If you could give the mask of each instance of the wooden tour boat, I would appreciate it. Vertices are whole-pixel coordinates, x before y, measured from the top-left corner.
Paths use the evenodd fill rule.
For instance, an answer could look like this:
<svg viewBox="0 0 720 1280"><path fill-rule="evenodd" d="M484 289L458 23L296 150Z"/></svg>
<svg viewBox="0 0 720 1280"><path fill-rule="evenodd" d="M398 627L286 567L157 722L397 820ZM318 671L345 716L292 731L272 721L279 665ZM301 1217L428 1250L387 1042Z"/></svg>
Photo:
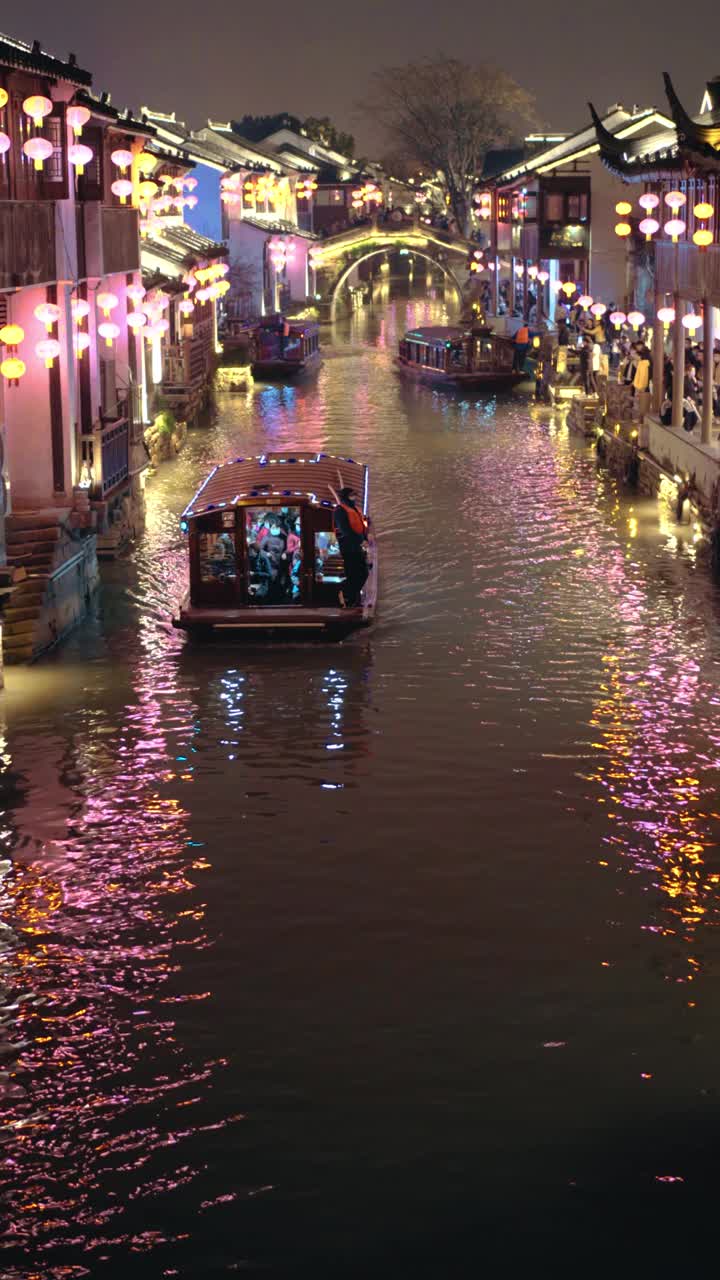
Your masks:
<svg viewBox="0 0 720 1280"><path fill-rule="evenodd" d="M289 320L280 315L264 317L254 328L251 337L251 364L253 376L259 379L293 378L318 368L321 362L319 343L319 326L315 321Z"/></svg>
<svg viewBox="0 0 720 1280"><path fill-rule="evenodd" d="M449 326L420 327L407 332L400 344L396 364L403 374L435 385L456 388L479 388L498 389L512 386L523 379L523 374L513 370L514 344L511 338L493 333L491 329L483 325L474 325L469 327Z"/></svg>
<svg viewBox="0 0 720 1280"><path fill-rule="evenodd" d="M376 605L378 574L376 546L371 525L368 534L369 575L358 607L341 608L338 595L345 570L333 526L333 511L340 488L350 485L362 499L362 510L368 522L369 468L353 460L300 449L236 459L215 467L183 513L181 527L189 536L189 590L172 625L203 639L240 638L249 634L317 633L331 639L372 623Z"/></svg>

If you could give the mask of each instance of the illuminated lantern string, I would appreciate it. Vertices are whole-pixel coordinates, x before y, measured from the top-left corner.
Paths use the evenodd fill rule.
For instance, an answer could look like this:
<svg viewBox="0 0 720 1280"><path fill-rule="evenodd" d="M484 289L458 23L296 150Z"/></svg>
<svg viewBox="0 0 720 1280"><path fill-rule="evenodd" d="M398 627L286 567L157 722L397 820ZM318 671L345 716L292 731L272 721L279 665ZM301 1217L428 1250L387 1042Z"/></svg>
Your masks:
<svg viewBox="0 0 720 1280"><path fill-rule="evenodd" d="M640 327L645 321L645 317L642 312L635 310L628 313L627 320L632 326L633 330L638 331Z"/></svg>
<svg viewBox="0 0 720 1280"><path fill-rule="evenodd" d="M593 302L592 296L588 295L582 295L578 298L578 302L584 311L586 311L592 306Z"/></svg>
<svg viewBox="0 0 720 1280"><path fill-rule="evenodd" d="M113 194L120 198L121 204L126 204L128 197L132 196L133 184L129 179L120 178L114 181L111 185L111 190Z"/></svg>
<svg viewBox="0 0 720 1280"><path fill-rule="evenodd" d="M549 277L549 273L545 270L540 270L537 274L537 278L540 283L544 285L548 281Z"/></svg>
<svg viewBox="0 0 720 1280"><path fill-rule="evenodd" d="M621 201L615 204L615 213L622 217L626 217L632 213L632 204L626 201Z"/></svg>
<svg viewBox="0 0 720 1280"><path fill-rule="evenodd" d="M701 220L706 221L712 218L714 213L714 207L712 204L705 202L700 202L695 205L693 210L695 217Z"/></svg>
<svg viewBox="0 0 720 1280"><path fill-rule="evenodd" d="M4 109L7 104L9 97L7 90L1 87L0 88L0 110Z"/></svg>
<svg viewBox="0 0 720 1280"><path fill-rule="evenodd" d="M682 325L692 334L703 325L702 317L694 313L688 313L682 317Z"/></svg>
<svg viewBox="0 0 720 1280"><path fill-rule="evenodd" d="M621 311L615 311L610 314L610 320L613 324L616 330L620 330L627 319L627 317L625 313Z"/></svg>
<svg viewBox="0 0 720 1280"><path fill-rule="evenodd" d="M23 145L23 151L33 162L35 170L42 170L44 161L50 158L53 153L53 146L51 142L43 137L36 136L27 140Z"/></svg>
<svg viewBox="0 0 720 1280"><path fill-rule="evenodd" d="M71 300L71 310L73 319L78 325L82 323L83 319L89 315L90 311L90 304L84 299L80 298Z"/></svg>
<svg viewBox="0 0 720 1280"><path fill-rule="evenodd" d="M662 323L666 333L675 319L675 309L671 307L663 307L657 310L657 317Z"/></svg>
<svg viewBox="0 0 720 1280"><path fill-rule="evenodd" d="M0 363L0 374L7 379L10 386L17 386L20 380L24 375L26 371L26 367L23 361L16 357L8 357Z"/></svg>
<svg viewBox="0 0 720 1280"><path fill-rule="evenodd" d="M78 358L82 358L83 353L90 345L90 338L88 334L84 332L74 333L73 342L75 353Z"/></svg>
<svg viewBox="0 0 720 1280"><path fill-rule="evenodd" d="M38 357L44 360L45 367L49 369L53 367L54 361L60 354L60 343L55 339L50 338L39 341L36 345L35 350Z"/></svg>
<svg viewBox="0 0 720 1280"><path fill-rule="evenodd" d="M34 310L34 315L39 321L45 325L48 334L52 333L52 328L58 321L60 317L60 308L55 304L46 302L38 305Z"/></svg>
<svg viewBox="0 0 720 1280"><path fill-rule="evenodd" d="M131 151L124 149L116 149L111 154L111 159L114 165L120 169L121 174L125 174L127 170L132 164L133 156Z"/></svg>
<svg viewBox="0 0 720 1280"><path fill-rule="evenodd" d="M184 179L184 185L187 190L193 192L197 187L198 181L194 176L189 176Z"/></svg>
<svg viewBox="0 0 720 1280"><path fill-rule="evenodd" d="M186 316L192 314L194 310L194 302L188 298L182 300L179 304L179 308L180 313Z"/></svg>
<svg viewBox="0 0 720 1280"><path fill-rule="evenodd" d="M664 232L671 237L673 243L677 243L680 237L684 232L686 228L686 223L681 219L672 219L664 224Z"/></svg>
<svg viewBox="0 0 720 1280"><path fill-rule="evenodd" d="M92 162L94 155L93 149L83 143L77 143L71 145L68 149L68 158L70 162L74 167L78 176L82 176L84 172L85 166Z"/></svg>
<svg viewBox="0 0 720 1280"><path fill-rule="evenodd" d="M127 286L126 293L136 309L140 306L146 295L146 289L139 283L133 283Z"/></svg>
<svg viewBox="0 0 720 1280"><path fill-rule="evenodd" d="M11 148L11 138L5 133L0 131L0 155L4 154Z"/></svg>
<svg viewBox="0 0 720 1280"><path fill-rule="evenodd" d="M68 107L66 114L67 123L71 126L76 137L80 137L84 126L90 119L91 113L87 107L79 105Z"/></svg>
<svg viewBox="0 0 720 1280"><path fill-rule="evenodd" d="M706 249L713 241L713 232L708 228L700 228L693 233L693 242L702 249Z"/></svg>
<svg viewBox="0 0 720 1280"><path fill-rule="evenodd" d="M650 242L652 240L652 236L660 229L660 225L658 221L650 216L641 220L639 224L639 229L645 236L646 242Z"/></svg>
<svg viewBox="0 0 720 1280"><path fill-rule="evenodd" d="M528 267L527 273L530 278L534 280L538 274L538 268L535 264Z"/></svg>
<svg viewBox="0 0 720 1280"><path fill-rule="evenodd" d="M562 291L568 299L576 292L576 286L574 282L567 281L562 284Z"/></svg>
<svg viewBox="0 0 720 1280"><path fill-rule="evenodd" d="M614 230L616 235L621 238L624 238L628 236L632 233L632 227L630 223L620 221L616 224Z"/></svg>
<svg viewBox="0 0 720 1280"><path fill-rule="evenodd" d="M127 316L127 325L136 333L147 325L147 316L141 311L132 311Z"/></svg>
<svg viewBox="0 0 720 1280"><path fill-rule="evenodd" d="M157 165L158 159L150 153L142 151L136 158L136 165L139 173L144 176L148 176L153 172Z"/></svg>
<svg viewBox="0 0 720 1280"><path fill-rule="evenodd" d="M120 336L120 330L118 325L112 322L103 322L98 327L98 332L105 340L107 346L112 348L113 342Z"/></svg>
<svg viewBox="0 0 720 1280"><path fill-rule="evenodd" d="M110 312L116 308L119 303L117 296L110 292L102 292L97 295L96 301L98 306L101 310L106 318L109 318Z"/></svg>
<svg viewBox="0 0 720 1280"><path fill-rule="evenodd" d="M41 127L45 117L51 113L53 106L52 101L43 95L31 95L24 100L22 104L23 111L31 118L37 129Z"/></svg>
<svg viewBox="0 0 720 1280"><path fill-rule="evenodd" d="M198 197L194 195L191 195L187 197L185 202L188 208L193 209L197 206L198 202Z"/></svg>
<svg viewBox="0 0 720 1280"><path fill-rule="evenodd" d="M656 208L660 202L660 198L655 193L647 192L640 196L639 201L640 206L648 212Z"/></svg>
<svg viewBox="0 0 720 1280"><path fill-rule="evenodd" d="M683 207L686 203L686 198L685 194L679 191L672 191L665 194L664 199L667 206L674 211L676 211Z"/></svg>
<svg viewBox="0 0 720 1280"><path fill-rule="evenodd" d="M11 323L0 328L0 343L11 348L17 347L24 339L25 335L24 329L19 325Z"/></svg>
<svg viewBox="0 0 720 1280"><path fill-rule="evenodd" d="M606 305L600 302L595 302L590 308L591 313L598 319L604 315L607 309Z"/></svg>

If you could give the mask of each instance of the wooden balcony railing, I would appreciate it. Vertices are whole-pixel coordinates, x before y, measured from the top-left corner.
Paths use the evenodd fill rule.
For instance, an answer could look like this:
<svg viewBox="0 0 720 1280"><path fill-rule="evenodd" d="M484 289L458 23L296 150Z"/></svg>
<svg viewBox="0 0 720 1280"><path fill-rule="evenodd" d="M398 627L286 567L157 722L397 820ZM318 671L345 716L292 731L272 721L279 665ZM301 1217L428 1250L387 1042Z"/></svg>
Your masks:
<svg viewBox="0 0 720 1280"><path fill-rule="evenodd" d="M130 473L129 460L129 424L127 416L116 420L102 423L81 437L83 470L90 481L91 496L97 500L105 499L120 485L127 480Z"/></svg>
<svg viewBox="0 0 720 1280"><path fill-rule="evenodd" d="M55 209L52 201L0 201L0 289L22 287L51 282L56 279L55 227Z"/></svg>

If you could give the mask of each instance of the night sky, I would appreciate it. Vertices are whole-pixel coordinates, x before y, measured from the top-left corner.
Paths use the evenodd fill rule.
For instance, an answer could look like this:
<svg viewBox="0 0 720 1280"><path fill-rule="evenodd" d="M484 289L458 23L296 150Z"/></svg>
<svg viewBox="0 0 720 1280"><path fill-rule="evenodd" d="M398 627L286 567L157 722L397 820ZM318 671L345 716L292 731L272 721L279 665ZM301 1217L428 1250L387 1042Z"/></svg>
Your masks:
<svg viewBox="0 0 720 1280"><path fill-rule="evenodd" d="M720 72L720 6L716 0L698 0L684 9L665 0L645 5L608 0L599 4L527 0L491 5L472 0L447 5L434 0L278 0L255 4L250 0L126 0L113 6L98 0L31 0L0 15L0 31L28 40L39 38L46 49L61 56L73 49L81 65L93 71L95 90L109 88L116 104L173 110L195 128L209 116L217 119L284 110L300 116L328 114L357 135L360 151L374 145L367 126L355 112L372 69L442 52L462 58L496 61L536 96L543 125L570 130L584 123L588 96L602 109L614 102L664 105L660 72L669 70L690 111L698 110L703 81Z"/></svg>

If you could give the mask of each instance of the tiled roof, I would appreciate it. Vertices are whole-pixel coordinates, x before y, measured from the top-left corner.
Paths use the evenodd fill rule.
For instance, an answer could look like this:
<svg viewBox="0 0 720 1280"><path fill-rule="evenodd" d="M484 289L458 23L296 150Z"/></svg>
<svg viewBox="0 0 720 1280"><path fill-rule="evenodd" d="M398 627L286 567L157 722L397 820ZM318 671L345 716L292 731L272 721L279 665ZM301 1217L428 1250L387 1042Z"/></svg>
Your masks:
<svg viewBox="0 0 720 1280"><path fill-rule="evenodd" d="M365 510L367 466L354 460L301 449L289 449L282 453L270 453L254 457L231 460L215 468L195 495L183 514L185 518L196 516L212 509L231 507L244 499L255 497L259 499L298 497L318 505L335 505L333 490L337 491L344 485L352 486L363 499Z"/></svg>
<svg viewBox="0 0 720 1280"><path fill-rule="evenodd" d="M11 66L38 72L59 79L65 79L75 84L89 86L92 82L92 74L78 66L74 54L69 54L67 62L55 57L42 49L39 41L34 41L31 45L0 33L0 66Z"/></svg>
<svg viewBox="0 0 720 1280"><path fill-rule="evenodd" d="M228 252L225 247L196 232L186 225L176 225L163 228L155 228L141 243L141 260L144 252L146 259L151 257L166 264L169 270L177 273L178 268L186 270L198 262L226 257Z"/></svg>

